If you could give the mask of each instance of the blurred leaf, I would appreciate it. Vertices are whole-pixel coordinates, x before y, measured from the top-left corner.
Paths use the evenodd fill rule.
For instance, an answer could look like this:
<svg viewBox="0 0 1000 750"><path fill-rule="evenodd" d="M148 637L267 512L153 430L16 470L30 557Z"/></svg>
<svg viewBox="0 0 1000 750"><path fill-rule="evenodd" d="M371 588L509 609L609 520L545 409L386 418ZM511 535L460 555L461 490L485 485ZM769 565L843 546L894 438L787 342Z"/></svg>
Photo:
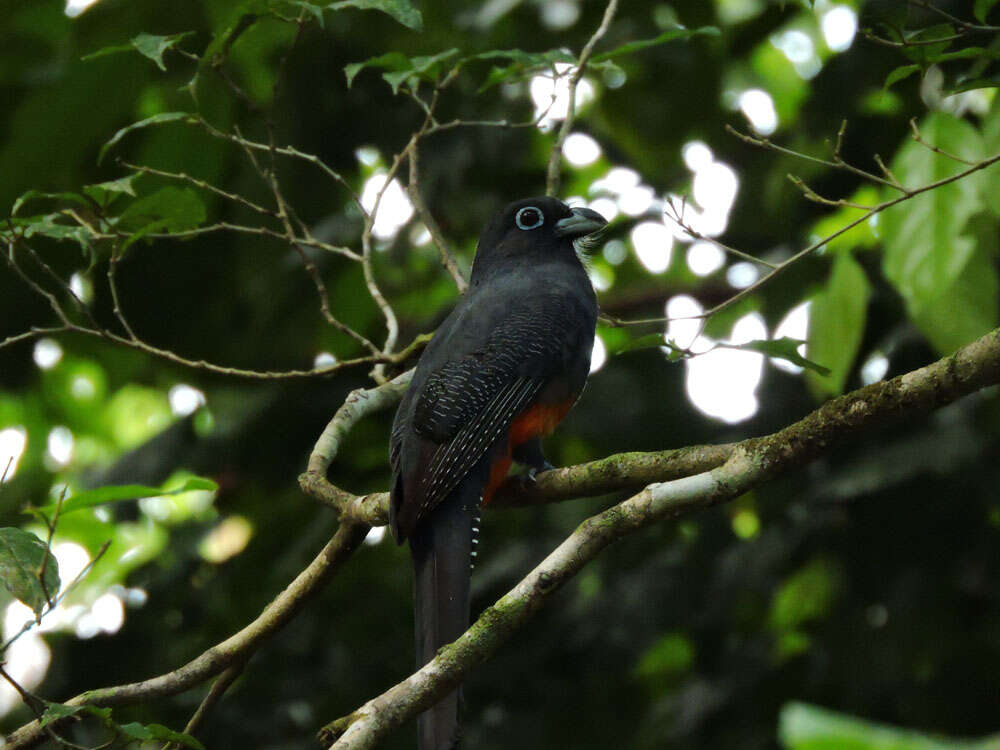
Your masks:
<svg viewBox="0 0 1000 750"><path fill-rule="evenodd" d="M963 80L945 89L948 95L974 90L986 88L996 88L1000 87L1000 78L972 78L974 79Z"/></svg>
<svg viewBox="0 0 1000 750"><path fill-rule="evenodd" d="M835 237L824 245L827 252L841 252L874 247L879 243L871 221L865 221ZM866 214L866 210L849 206L843 206L818 220L813 226L810 233L812 242L834 234ZM866 185L859 189L848 198L849 202L863 206L874 206L880 202L879 192L874 186Z"/></svg>
<svg viewBox="0 0 1000 750"><path fill-rule="evenodd" d="M808 621L823 617L828 611L837 593L838 581L837 574L831 563L823 558L816 558L787 578L776 591L772 599L769 616L769 625L776 630L786 630L793 629Z"/></svg>
<svg viewBox="0 0 1000 750"><path fill-rule="evenodd" d="M907 78L920 70L920 66L915 64L908 64L910 65L900 66L891 71L884 81L883 88L888 89L896 83Z"/></svg>
<svg viewBox="0 0 1000 750"><path fill-rule="evenodd" d="M198 477L186 480L182 485L168 490L141 485L129 485L107 486L80 492L75 494L64 502L62 508L63 514L108 503L158 496L168 496L196 490L216 492L219 486L212 480ZM57 505L53 503L36 509L40 512L53 513Z"/></svg>
<svg viewBox="0 0 1000 750"><path fill-rule="evenodd" d="M166 71L166 67L163 61L163 54L182 40L194 34L193 30L168 36L163 36L141 33L132 39L129 44L110 46L84 56L82 59L86 61L116 53L134 50L153 61L162 71Z"/></svg>
<svg viewBox="0 0 1000 750"><path fill-rule="evenodd" d="M86 705L80 705L72 706L53 702L45 701L45 709L39 724L44 727L54 722L83 713L100 718L104 724L111 721L112 709Z"/></svg>
<svg viewBox="0 0 1000 750"><path fill-rule="evenodd" d="M668 359L674 361L683 355L685 351L676 346L673 342L665 338L664 333L652 333L640 336L633 339L628 339L616 349L611 352L613 356L644 349L657 348L668 349Z"/></svg>
<svg viewBox="0 0 1000 750"><path fill-rule="evenodd" d="M1000 56L1000 51L974 46L965 48L952 52L948 52L935 55L929 58L928 62L933 63L939 63L959 59L978 59L993 60Z"/></svg>
<svg viewBox="0 0 1000 750"><path fill-rule="evenodd" d="M952 41L948 37L954 36L954 30L951 24L943 23L917 30L905 32L903 41L910 42L920 42L920 44L905 45L900 48L904 55L924 68L929 65L951 45ZM938 43L928 43L938 39L945 39Z"/></svg>
<svg viewBox="0 0 1000 750"><path fill-rule="evenodd" d="M389 70L382 77L391 85L394 95L403 82L411 78L432 81L436 80L443 66L442 63L458 54L458 48L453 48L435 55L409 58L399 52L392 52L358 63L348 64L344 69L348 87L352 85L353 80L360 71L367 67L373 67Z"/></svg>
<svg viewBox="0 0 1000 750"><path fill-rule="evenodd" d="M84 186L82 191L91 197L98 203L105 207L115 198L123 194L135 197L136 193L134 183L139 177L139 173L134 173L116 180Z"/></svg>
<svg viewBox="0 0 1000 750"><path fill-rule="evenodd" d="M661 45L677 39L688 40L696 36L719 36L720 32L718 28L713 26L705 26L691 30L679 25L674 28L669 29L653 38L628 42L612 50L593 56L591 62L597 63L652 47Z"/></svg>
<svg viewBox="0 0 1000 750"><path fill-rule="evenodd" d="M783 337L778 339L762 340L754 340L739 344L725 344L727 348L746 350L762 353L772 358L782 359L804 368L818 373L825 376L832 372L829 368L805 358L797 349L807 342L789 337Z"/></svg>
<svg viewBox="0 0 1000 750"><path fill-rule="evenodd" d="M865 720L803 703L788 703L782 708L779 719L778 735L783 747L789 750L985 750L996 747L997 737L977 741L966 741L935 737Z"/></svg>
<svg viewBox="0 0 1000 750"><path fill-rule="evenodd" d="M863 269L849 253L841 253L836 258L826 288L813 298L809 313L807 354L810 358L824 363L830 370L824 378L812 372L806 374L808 386L819 395L836 395L842 392L847 376L856 357L864 331L870 286Z"/></svg>
<svg viewBox="0 0 1000 750"><path fill-rule="evenodd" d="M974 5L974 13L976 17L981 23L985 24L987 20L987 17L991 10L999 0L975 0Z"/></svg>
<svg viewBox="0 0 1000 750"><path fill-rule="evenodd" d="M162 740L176 743L197 750L204 750L204 745L198 740L190 735L172 730L165 726L158 724L152 724L144 725L137 722L115 726L116 730L125 737L141 741Z"/></svg>
<svg viewBox="0 0 1000 750"><path fill-rule="evenodd" d="M121 229L136 231L152 227L170 232L176 232L197 227L206 220L205 207L200 197L192 188L167 186L130 204L118 218L116 224Z"/></svg>
<svg viewBox="0 0 1000 750"><path fill-rule="evenodd" d="M515 77L523 75L540 68L551 69L556 62L560 62L570 64L576 62L576 57L562 49L551 50L539 53L528 53L516 48L509 50L495 50L477 54L466 59L471 61L505 59L513 61L507 66L494 66L478 91L478 94L498 84Z"/></svg>
<svg viewBox="0 0 1000 750"><path fill-rule="evenodd" d="M644 651L635 669L636 675L647 680L659 680L672 677L687 671L691 666L694 660L695 652L694 645L684 633L676 632L666 634L650 647Z"/></svg>
<svg viewBox="0 0 1000 750"><path fill-rule="evenodd" d="M939 298L925 303L913 316L917 325L938 352L944 355L952 353L961 346L981 336L996 327L1000 302L1000 284L996 267L997 249L997 221L992 215L983 212L969 221L968 234L962 239L972 242L975 248L963 271L951 286L941 292Z"/></svg>
<svg viewBox="0 0 1000 750"><path fill-rule="evenodd" d="M321 28L325 28L324 8L314 3L307 0L282 0L286 3L291 6L303 9L312 15Z"/></svg>
<svg viewBox="0 0 1000 750"><path fill-rule="evenodd" d="M46 544L33 534L18 528L0 528L0 578L9 592L16 598L32 609L39 616L49 602L49 598L55 596L59 592L60 583L57 560L47 551ZM44 584L40 575L44 561Z"/></svg>
<svg viewBox="0 0 1000 750"><path fill-rule="evenodd" d="M423 21L421 13L407 0L341 0L326 5L327 9L337 10L348 7L364 10L369 9L378 10L387 14L406 27L418 32L423 30Z"/></svg>
<svg viewBox="0 0 1000 750"><path fill-rule="evenodd" d="M936 299L955 282L971 256L975 245L970 238L962 235L968 219L981 208L984 175L980 172L917 196L884 212L880 224L885 246L883 269L886 276L906 301L911 315L917 314L930 302ZM905 185L915 187L935 182L964 170L967 166L935 153L919 143L908 141L893 160L892 171ZM982 159L982 137L970 124L949 114L938 112L928 116L920 125L921 134L927 142L969 161Z"/></svg>
<svg viewBox="0 0 1000 750"><path fill-rule="evenodd" d="M194 117L189 113L183 112L165 112L153 116L127 126L117 131L109 141L103 145L99 152L98 159L98 164L102 161L107 151L119 142L125 135L135 130L163 123L185 119Z"/></svg>
<svg viewBox="0 0 1000 750"><path fill-rule="evenodd" d="M92 238L91 231L75 222L71 224L62 222L73 220L62 213L52 213L46 215L22 218L13 220L12 225L24 228L24 238L29 239L35 236L42 236L58 240L70 240L76 242L85 250L90 250Z"/></svg>
<svg viewBox="0 0 1000 750"><path fill-rule="evenodd" d="M992 106L982 121L983 148L985 155L990 156L1000 154L1000 96L994 96ZM996 215L1000 217L1000 190L996 190L996 179L994 175L1000 168L994 165L989 168L992 179L981 181L982 197L987 205Z"/></svg>
<svg viewBox="0 0 1000 750"><path fill-rule="evenodd" d="M84 206L91 206L84 197L76 193L70 192L46 192L38 190L28 190L17 198L11 209L11 215L15 216L21 208L29 201L43 199L66 201L72 202ZM50 216L56 216L55 213Z"/></svg>

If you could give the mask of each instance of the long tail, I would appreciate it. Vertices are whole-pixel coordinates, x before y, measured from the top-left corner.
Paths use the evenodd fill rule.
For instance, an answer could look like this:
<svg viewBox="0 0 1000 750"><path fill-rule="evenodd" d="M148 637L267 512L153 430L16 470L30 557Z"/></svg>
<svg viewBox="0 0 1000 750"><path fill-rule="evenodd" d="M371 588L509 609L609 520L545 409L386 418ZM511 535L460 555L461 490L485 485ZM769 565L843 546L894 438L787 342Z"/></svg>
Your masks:
<svg viewBox="0 0 1000 750"><path fill-rule="evenodd" d="M469 596L472 543L479 508L481 491L473 481L463 483L421 523L409 541L414 565L414 606L417 668L421 667L433 658L439 648L457 639L468 628L470 612ZM458 744L460 690L456 690L418 718L418 750L451 750Z"/></svg>

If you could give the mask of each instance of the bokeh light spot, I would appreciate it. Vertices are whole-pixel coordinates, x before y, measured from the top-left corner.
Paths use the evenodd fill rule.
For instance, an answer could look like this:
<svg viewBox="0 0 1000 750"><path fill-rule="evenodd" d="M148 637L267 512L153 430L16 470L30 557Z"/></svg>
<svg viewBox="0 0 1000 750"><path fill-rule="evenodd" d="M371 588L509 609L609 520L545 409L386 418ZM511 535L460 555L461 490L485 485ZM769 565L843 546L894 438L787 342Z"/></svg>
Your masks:
<svg viewBox="0 0 1000 750"><path fill-rule="evenodd" d="M763 135L770 135L777 129L778 119L773 100L767 92L761 89L750 89L741 93L738 98L738 105L741 111L745 114L754 130Z"/></svg>
<svg viewBox="0 0 1000 750"><path fill-rule="evenodd" d="M47 370L52 368L61 360L63 353L61 346L55 340L48 338L44 338L36 342L33 351L33 360L40 369Z"/></svg>

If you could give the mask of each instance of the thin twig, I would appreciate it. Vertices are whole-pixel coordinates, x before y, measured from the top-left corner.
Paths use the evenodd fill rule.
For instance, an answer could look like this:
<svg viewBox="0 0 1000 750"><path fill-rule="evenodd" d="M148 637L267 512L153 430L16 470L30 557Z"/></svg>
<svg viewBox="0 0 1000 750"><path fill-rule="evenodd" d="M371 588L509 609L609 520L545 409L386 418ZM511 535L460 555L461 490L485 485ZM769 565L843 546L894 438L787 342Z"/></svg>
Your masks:
<svg viewBox="0 0 1000 750"><path fill-rule="evenodd" d="M576 90L596 45L608 30L617 10L619 0L610 0L606 7L600 24L581 51L568 84L568 95L567 114L561 125L549 156L546 183L546 195L555 196L559 190L563 145L575 121L576 111Z"/></svg>
<svg viewBox="0 0 1000 750"><path fill-rule="evenodd" d="M415 143L409 154L409 178L407 184L407 192L416 211L438 249L443 265L453 279L460 293L464 293L468 286L467 282L454 259L454 254L442 233L434 217L426 206L420 190L418 164L418 148Z"/></svg>

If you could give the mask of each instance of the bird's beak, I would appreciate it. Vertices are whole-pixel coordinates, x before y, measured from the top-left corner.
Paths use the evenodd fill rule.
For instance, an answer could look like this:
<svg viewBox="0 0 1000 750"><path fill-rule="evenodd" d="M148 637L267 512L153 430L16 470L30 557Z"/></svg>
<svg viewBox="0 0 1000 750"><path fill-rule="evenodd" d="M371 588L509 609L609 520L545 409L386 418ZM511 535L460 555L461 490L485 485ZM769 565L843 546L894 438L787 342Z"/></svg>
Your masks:
<svg viewBox="0 0 1000 750"><path fill-rule="evenodd" d="M607 220L597 212L588 208L572 208L572 216L559 220L555 225L555 232L557 236L575 239L594 233L607 225Z"/></svg>

